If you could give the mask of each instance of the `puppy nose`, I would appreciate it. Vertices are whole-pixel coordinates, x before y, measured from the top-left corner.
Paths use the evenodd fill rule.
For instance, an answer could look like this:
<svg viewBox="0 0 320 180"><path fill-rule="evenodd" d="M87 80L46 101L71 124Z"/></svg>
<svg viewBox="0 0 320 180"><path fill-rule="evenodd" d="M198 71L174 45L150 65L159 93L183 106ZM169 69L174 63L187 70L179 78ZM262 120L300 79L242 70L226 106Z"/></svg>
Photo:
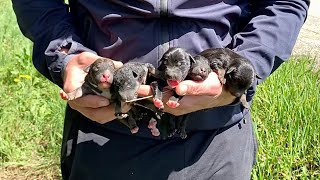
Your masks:
<svg viewBox="0 0 320 180"><path fill-rule="evenodd" d="M107 82L110 76L108 75L110 74L104 73L100 79L101 82Z"/></svg>
<svg viewBox="0 0 320 180"><path fill-rule="evenodd" d="M109 77L109 75L107 74L103 74L103 78L108 79Z"/></svg>
<svg viewBox="0 0 320 180"><path fill-rule="evenodd" d="M202 73L206 73L206 69L204 68L200 68L200 70Z"/></svg>

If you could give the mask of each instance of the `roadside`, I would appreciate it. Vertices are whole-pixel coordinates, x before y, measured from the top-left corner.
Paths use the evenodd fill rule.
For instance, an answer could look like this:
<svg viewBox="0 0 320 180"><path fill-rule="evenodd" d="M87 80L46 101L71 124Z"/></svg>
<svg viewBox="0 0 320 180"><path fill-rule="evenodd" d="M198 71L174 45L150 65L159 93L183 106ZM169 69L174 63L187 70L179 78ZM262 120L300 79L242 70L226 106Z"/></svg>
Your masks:
<svg viewBox="0 0 320 180"><path fill-rule="evenodd" d="M292 54L294 56L306 56L317 59L316 60L319 67L320 64L320 11L316 7L320 8L320 0L311 0L311 3L307 19L301 30Z"/></svg>

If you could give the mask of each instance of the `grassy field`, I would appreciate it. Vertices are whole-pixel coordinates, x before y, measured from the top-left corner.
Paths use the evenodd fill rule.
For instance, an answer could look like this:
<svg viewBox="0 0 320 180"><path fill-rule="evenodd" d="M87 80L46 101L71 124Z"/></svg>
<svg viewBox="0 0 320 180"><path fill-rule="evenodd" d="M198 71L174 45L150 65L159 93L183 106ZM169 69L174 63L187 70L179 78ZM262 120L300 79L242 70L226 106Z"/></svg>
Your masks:
<svg viewBox="0 0 320 180"><path fill-rule="evenodd" d="M41 179L48 179L57 177L58 173L59 153L59 148L62 137L63 119L65 102L60 99L58 94L59 89L39 74L32 65L31 57L32 51L32 45L30 41L23 37L17 25L16 20L11 7L11 1L4 0L0 0L0 77L0 162L0 179L5 179L6 176L10 177L12 175L17 176L34 177Z"/></svg>
<svg viewBox="0 0 320 180"><path fill-rule="evenodd" d="M59 152L63 122L63 118L65 102L59 99L58 93L59 89L40 75L34 68L31 61L32 47L31 42L22 36L16 23L10 1L0 0L0 58L0 158L0 179L59 179ZM312 71L313 63L312 58L304 58L292 59L286 63L263 83L258 89L252 109L259 144L258 161L253 172L253 180L278 179L320 179L320 105L319 72Z"/></svg>

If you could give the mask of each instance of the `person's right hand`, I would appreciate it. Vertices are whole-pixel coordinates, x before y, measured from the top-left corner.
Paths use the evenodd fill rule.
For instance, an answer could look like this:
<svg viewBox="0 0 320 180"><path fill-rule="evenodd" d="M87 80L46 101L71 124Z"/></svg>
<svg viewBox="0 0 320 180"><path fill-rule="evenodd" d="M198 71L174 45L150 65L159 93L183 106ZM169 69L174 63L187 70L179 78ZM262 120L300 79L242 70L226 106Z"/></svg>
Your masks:
<svg viewBox="0 0 320 180"><path fill-rule="evenodd" d="M108 105L110 104L109 100L101 96L93 95L85 95L85 96L78 98L74 100L68 101L68 103L72 109L74 109L78 111L88 118L99 123L105 123L115 119L114 113L115 113L113 105ZM68 93L73 91L84 83L84 79L86 74L83 70L91 64L97 59L102 57L96 55L92 53L87 52L83 52L74 56L73 56L66 66L65 68L64 75L63 80L64 78L64 84L63 88L64 92ZM118 61L113 61L116 68L123 66L122 62Z"/></svg>

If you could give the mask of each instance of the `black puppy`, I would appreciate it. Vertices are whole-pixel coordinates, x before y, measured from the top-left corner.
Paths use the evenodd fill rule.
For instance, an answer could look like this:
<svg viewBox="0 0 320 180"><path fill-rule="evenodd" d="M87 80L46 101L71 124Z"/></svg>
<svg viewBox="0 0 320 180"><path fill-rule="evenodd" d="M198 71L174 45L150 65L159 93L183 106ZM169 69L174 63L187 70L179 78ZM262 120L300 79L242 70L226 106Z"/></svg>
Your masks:
<svg viewBox="0 0 320 180"><path fill-rule="evenodd" d="M249 108L245 95L247 90L253 83L256 77L259 78L256 74L255 70L251 62L247 59L233 51L227 48L212 48L203 51L197 56L194 57L196 61L193 66L190 75L192 79L204 80L212 70L218 74L220 82L225 85L226 88L233 96L238 97L244 107Z"/></svg>
<svg viewBox="0 0 320 180"><path fill-rule="evenodd" d="M151 85L153 89L154 95L154 105L161 109L164 107L162 100L163 93L164 91L164 87L168 86L173 89L182 81L185 80L189 73L191 67L194 62L193 56L185 51L184 49L175 47L176 48L171 48L167 51L164 54L160 60L161 63L158 69L162 74L162 78L157 81L156 83L152 83ZM168 116L168 120L170 124L169 133L169 137L175 135L173 134L178 133L182 139L188 137L185 130L187 121L186 123L184 116L177 116L179 117L172 116ZM170 97L168 102L166 103L169 107L174 108L178 107L179 105L178 101L182 98L174 92L174 95Z"/></svg>
<svg viewBox="0 0 320 180"><path fill-rule="evenodd" d="M96 60L90 65L84 71L88 73L85 78L84 82L82 86L69 93L67 93L61 92L60 94L63 99L69 100L73 100L85 95L92 94L100 95L105 97L109 99L111 98L110 87L113 81L113 75L115 71L115 67L112 61L112 60L105 58L100 58Z"/></svg>
<svg viewBox="0 0 320 180"><path fill-rule="evenodd" d="M136 133L138 129L136 125L135 120L150 119L152 117L156 119L157 117L149 107L151 103L147 104L147 102L145 106L135 106L131 108L127 114L121 112L125 105L131 106L131 103L122 103L123 106L121 108L121 102L134 99L137 97L136 92L140 85L144 83L148 73L155 74L156 69L150 64L144 63L128 63L124 65L125 66L117 70L116 70L112 60L105 58L99 58L90 65L84 71L88 73L85 78L83 85L70 93L61 92L60 94L63 99L68 100L73 100L85 95L89 94L93 94L103 96L110 100L113 103L115 103L115 107L116 115L119 121L125 125L129 127L132 133Z"/></svg>
<svg viewBox="0 0 320 180"><path fill-rule="evenodd" d="M157 83L151 83L155 91L155 95L154 102L155 106L159 108L163 108L162 95L165 86L168 86L173 89L182 81L185 80L188 75L190 68L194 62L193 56L186 52L184 49L180 48L174 47L165 52L160 60L160 65L158 68L161 74L161 78L158 79ZM175 108L179 106L178 100L182 98L174 92L174 94L167 103L168 107Z"/></svg>
<svg viewBox="0 0 320 180"><path fill-rule="evenodd" d="M114 103L115 107L115 116L119 119L127 118L128 122L128 126L132 133L137 133L139 128L136 123L136 119L142 119L141 112L141 108L144 106L134 106L134 100L138 98L137 92L141 84L146 84L147 77L151 76L158 77L157 71L153 65L149 63L131 62L127 62L129 63L124 64L121 68L117 69L114 74L113 83L111 87L111 92L112 96L111 98ZM122 112L124 108L130 106L132 106L131 110L126 113ZM149 111L149 108L144 110Z"/></svg>

